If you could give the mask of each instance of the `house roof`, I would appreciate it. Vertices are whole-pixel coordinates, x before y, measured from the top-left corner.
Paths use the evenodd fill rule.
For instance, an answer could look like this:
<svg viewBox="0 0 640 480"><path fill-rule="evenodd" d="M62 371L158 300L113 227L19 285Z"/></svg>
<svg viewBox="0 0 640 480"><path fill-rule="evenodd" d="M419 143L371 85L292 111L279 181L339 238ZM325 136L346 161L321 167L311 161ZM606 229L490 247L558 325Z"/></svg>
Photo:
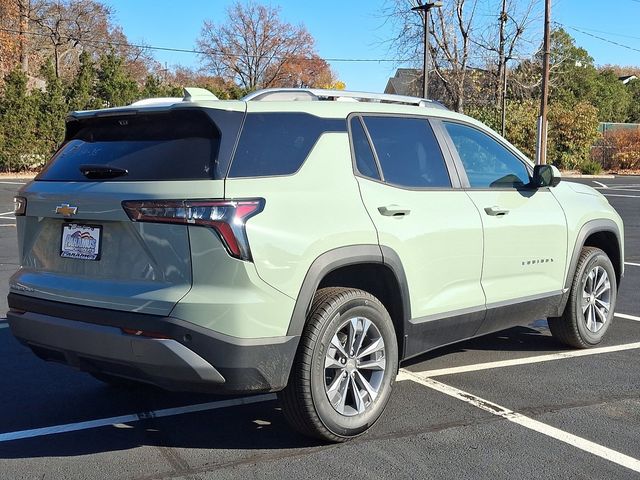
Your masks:
<svg viewBox="0 0 640 480"><path fill-rule="evenodd" d="M412 96L420 96L420 92L422 76L422 71L417 69L405 68L399 68L396 72L395 76L390 78L389 79L385 88L384 93Z"/></svg>
<svg viewBox="0 0 640 480"><path fill-rule="evenodd" d="M631 81L637 79L637 76L635 75L627 75L623 76L619 76L618 79L625 85Z"/></svg>

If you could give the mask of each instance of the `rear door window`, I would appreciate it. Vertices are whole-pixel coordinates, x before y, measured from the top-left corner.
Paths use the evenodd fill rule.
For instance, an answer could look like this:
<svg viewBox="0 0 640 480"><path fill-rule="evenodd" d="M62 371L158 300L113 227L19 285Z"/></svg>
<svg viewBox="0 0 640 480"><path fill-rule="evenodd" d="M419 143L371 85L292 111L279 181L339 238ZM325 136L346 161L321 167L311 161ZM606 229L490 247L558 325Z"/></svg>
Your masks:
<svg viewBox="0 0 640 480"><path fill-rule="evenodd" d="M282 113L270 112L268 113L248 113L246 117L236 152L230 170L229 177L257 177L290 175L299 170L321 134L328 132L346 132L346 121L342 119L326 119L303 113Z"/></svg>
<svg viewBox="0 0 640 480"><path fill-rule="evenodd" d="M184 109L161 113L100 117L68 122L67 131L67 140L36 179L48 181L96 181L86 178L80 171L81 165L92 165L127 170L126 175L109 178L109 181L146 181L202 179L223 179L226 172L232 146L235 142L243 115L241 112L218 112L210 116L205 111ZM216 115L221 128L212 119Z"/></svg>
<svg viewBox="0 0 640 480"><path fill-rule="evenodd" d="M439 144L427 119L406 117L374 116L364 116L364 123L371 137L382 171L385 182L403 187L418 188L436 188L451 187L450 177Z"/></svg>

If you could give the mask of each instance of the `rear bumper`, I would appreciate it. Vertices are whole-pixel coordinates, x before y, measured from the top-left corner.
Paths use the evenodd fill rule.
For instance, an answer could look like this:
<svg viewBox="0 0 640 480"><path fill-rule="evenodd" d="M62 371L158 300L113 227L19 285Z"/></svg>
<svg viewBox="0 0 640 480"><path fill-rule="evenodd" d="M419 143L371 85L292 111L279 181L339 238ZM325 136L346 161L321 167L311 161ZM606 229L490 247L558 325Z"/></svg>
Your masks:
<svg viewBox="0 0 640 480"><path fill-rule="evenodd" d="M39 356L47 360L62 362L84 371L109 374L153 384L169 390L220 393L279 391L286 385L297 347L299 337L293 336L258 339L240 339L220 334L175 318L81 306L45 300L11 293L8 298L10 310L7 316L12 333ZM168 338L154 338L124 334L122 328L145 331Z"/></svg>

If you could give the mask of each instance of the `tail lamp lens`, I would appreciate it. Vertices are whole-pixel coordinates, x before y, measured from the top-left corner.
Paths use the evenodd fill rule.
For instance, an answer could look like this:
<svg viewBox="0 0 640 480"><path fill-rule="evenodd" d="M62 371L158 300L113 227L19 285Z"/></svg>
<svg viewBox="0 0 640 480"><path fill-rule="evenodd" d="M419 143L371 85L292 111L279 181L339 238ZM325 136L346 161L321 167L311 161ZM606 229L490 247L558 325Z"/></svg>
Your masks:
<svg viewBox="0 0 640 480"><path fill-rule="evenodd" d="M18 196L14 197L14 215L17 216L24 216L26 213L27 200L23 197Z"/></svg>
<svg viewBox="0 0 640 480"><path fill-rule="evenodd" d="M247 220L262 211L264 207L264 199L249 199L229 201L212 200L126 201L122 203L124 210L132 221L139 222L166 223L202 226L211 228L217 232L229 254L234 257L244 260L251 261L251 256L245 226Z"/></svg>

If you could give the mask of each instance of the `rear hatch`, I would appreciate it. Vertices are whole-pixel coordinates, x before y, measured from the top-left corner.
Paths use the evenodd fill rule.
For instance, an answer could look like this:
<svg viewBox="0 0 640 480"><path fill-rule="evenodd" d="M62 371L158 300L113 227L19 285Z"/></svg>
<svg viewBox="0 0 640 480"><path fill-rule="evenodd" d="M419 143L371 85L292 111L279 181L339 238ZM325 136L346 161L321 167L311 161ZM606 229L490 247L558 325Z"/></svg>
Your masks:
<svg viewBox="0 0 640 480"><path fill-rule="evenodd" d="M62 302L160 315L168 315L173 307L190 289L192 278L188 226L183 224L133 222L123 207L125 201L155 200L224 199L224 180L243 119L245 106L243 102L224 102L224 109L188 107L181 104L159 108L118 109L79 114L69 120L64 144L34 181L22 189L19 195L26 199L26 215L18 217L18 236L20 245L21 267L11 279L11 292Z"/></svg>

